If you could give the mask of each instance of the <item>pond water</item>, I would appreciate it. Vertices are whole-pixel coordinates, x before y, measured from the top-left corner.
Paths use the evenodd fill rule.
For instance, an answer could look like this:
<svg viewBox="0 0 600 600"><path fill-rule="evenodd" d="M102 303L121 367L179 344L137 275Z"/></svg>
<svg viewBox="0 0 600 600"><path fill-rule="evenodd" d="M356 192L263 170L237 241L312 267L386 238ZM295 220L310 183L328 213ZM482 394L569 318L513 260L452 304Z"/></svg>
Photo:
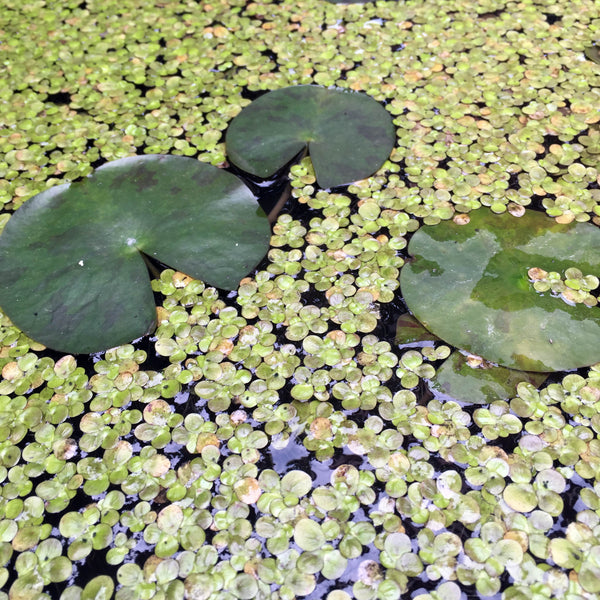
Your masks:
<svg viewBox="0 0 600 600"><path fill-rule="evenodd" d="M397 145L380 171L368 179L330 190L318 189L309 157L290 168L292 197L274 224L269 256L230 294L165 268L153 282L160 324L155 334L97 355L68 356L45 349L0 317L0 599L227 599L260 598L457 600L461 598L594 599L600 592L600 365L552 374L540 388L521 384L508 399L470 405L430 389L429 377L453 348L440 341L400 347L394 343L396 319L406 310L398 280L414 230L478 210L500 213L517 209L545 211L560 222L598 221L600 193L598 182L600 68L583 52L597 40L600 17L595 2L388 2L342 5L320 2L166 1L142 8L133 0L22 4L8 0L0 17L0 45L7 84L0 92L0 227L25 199L53 185L83 177L104 162L138 153L172 153L226 166L225 129L241 108L267 90L298 84L333 85L369 94L390 110L397 130ZM272 203L286 185L284 180L256 183L261 202Z"/></svg>

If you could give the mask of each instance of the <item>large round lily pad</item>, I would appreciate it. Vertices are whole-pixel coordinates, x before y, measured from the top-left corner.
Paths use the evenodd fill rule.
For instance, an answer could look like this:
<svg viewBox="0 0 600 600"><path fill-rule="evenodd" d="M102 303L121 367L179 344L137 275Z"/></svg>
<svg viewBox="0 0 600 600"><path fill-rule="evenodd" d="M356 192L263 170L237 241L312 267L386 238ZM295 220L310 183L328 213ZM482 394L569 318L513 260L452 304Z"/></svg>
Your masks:
<svg viewBox="0 0 600 600"><path fill-rule="evenodd" d="M600 361L600 310L582 304L571 305L549 293L537 293L528 277L528 270L534 267L562 273L569 267L577 267L587 274L599 275L600 269L600 229L588 223L558 224L540 212L528 211L519 219L508 214L498 215L482 209L470 214L470 221L466 226L450 222L420 228L412 238L407 249L413 258L403 269L401 275L401 289L409 309L425 327L448 343L506 367L530 371L558 371L590 365Z"/></svg>
<svg viewBox="0 0 600 600"><path fill-rule="evenodd" d="M51 188L28 200L9 220L0 238L0 306L13 322L35 340L55 349L75 353L99 351L130 341L152 330L156 319L155 303L143 254L149 255L174 268L219 288L235 289L240 281L266 254L270 238L270 228L266 216L247 187L232 174L190 158L156 155L146 155L121 159L102 166L84 180Z"/></svg>
<svg viewBox="0 0 600 600"><path fill-rule="evenodd" d="M255 100L233 119L227 131L226 140L227 153L231 161L243 170L263 178L272 175L307 147L313 164L318 184L324 188L347 184L369 176L379 169L390 155L395 143L395 131L390 114L375 100L364 94L308 85L302 85L271 91Z"/></svg>

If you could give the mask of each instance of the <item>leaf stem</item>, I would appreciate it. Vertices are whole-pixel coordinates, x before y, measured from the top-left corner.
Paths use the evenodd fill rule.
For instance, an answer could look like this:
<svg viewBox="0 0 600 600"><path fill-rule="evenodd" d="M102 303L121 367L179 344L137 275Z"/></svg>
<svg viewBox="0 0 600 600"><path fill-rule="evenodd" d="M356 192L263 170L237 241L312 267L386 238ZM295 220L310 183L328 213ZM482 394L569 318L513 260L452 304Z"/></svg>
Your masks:
<svg viewBox="0 0 600 600"><path fill-rule="evenodd" d="M283 207L291 195L291 184L288 180L288 182L275 206L271 210L268 215L268 219L270 224L274 223Z"/></svg>
<svg viewBox="0 0 600 600"><path fill-rule="evenodd" d="M291 183L288 175L288 182L275 206L271 210L268 215L268 219L270 224L274 223L282 209L291 196ZM290 167L301 162L307 155L308 151L308 144L298 157L298 158Z"/></svg>

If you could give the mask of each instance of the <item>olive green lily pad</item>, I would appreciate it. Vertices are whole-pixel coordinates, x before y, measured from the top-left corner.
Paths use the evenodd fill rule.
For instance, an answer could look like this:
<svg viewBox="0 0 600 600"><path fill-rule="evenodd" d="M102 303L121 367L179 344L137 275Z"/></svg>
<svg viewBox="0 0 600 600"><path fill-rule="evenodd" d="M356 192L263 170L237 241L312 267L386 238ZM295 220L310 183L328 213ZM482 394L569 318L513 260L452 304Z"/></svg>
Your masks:
<svg viewBox="0 0 600 600"><path fill-rule="evenodd" d="M193 159L174 156L148 155L125 158L105 164L85 180L48 189L27 201L12 216L0 237L0 305L13 323L35 340L55 349L71 353L86 353L103 350L131 341L153 330L156 319L156 309L145 261L144 254L216 287L234 290L240 281L266 254L270 238L270 228L266 217L248 188L232 174Z"/></svg>
<svg viewBox="0 0 600 600"><path fill-rule="evenodd" d="M238 167L254 175L265 178L272 175L307 147L312 161L318 183L323 188L342 185L366 178L378 170L390 155L395 143L395 131L390 114L375 100L364 94L303 84L272 91L255 100L235 117L227 130L226 145L229 158Z"/></svg>
<svg viewBox="0 0 600 600"><path fill-rule="evenodd" d="M547 373L537 373L521 371L504 367L484 365L474 368L468 364L467 356L455 350L450 356L436 371L435 375L430 384L433 389L451 396L456 400L476 404L486 404L498 400L505 400L516 396L516 386L521 382L527 382L539 388L547 377Z"/></svg>
<svg viewBox="0 0 600 600"><path fill-rule="evenodd" d="M408 250L414 259L403 268L400 279L403 296L410 310L424 327L448 343L506 367L538 372L567 370L600 362L600 311L581 304L571 305L549 293L542 294L536 291L528 277L528 269L536 267L550 271L563 272L570 267L576 267L588 274L597 274L600 270L600 230L589 223L559 224L539 212L527 211L520 219L507 214L497 215L482 209L471 213L469 224L459 225L451 221L419 229L410 240Z"/></svg>

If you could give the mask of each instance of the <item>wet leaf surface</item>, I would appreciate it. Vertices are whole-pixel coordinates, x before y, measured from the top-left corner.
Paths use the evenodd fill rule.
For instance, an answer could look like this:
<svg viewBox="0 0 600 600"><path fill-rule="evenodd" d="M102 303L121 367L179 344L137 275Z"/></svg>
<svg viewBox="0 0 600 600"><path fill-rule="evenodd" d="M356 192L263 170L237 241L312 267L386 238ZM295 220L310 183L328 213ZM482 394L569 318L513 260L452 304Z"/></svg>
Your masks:
<svg viewBox="0 0 600 600"><path fill-rule="evenodd" d="M411 239L408 249L413 259L401 272L401 286L405 301L413 314L424 326L448 343L506 367L531 371L564 370L593 364L600 360L600 314L596 309L581 305L571 306L550 293L542 294L534 290L527 273L530 268L539 267L548 271L563 271L575 266L590 274L598 273L600 268L600 231L590 224L578 223L566 225L556 224L541 213L529 210L523 217L515 218L508 214L496 215L484 210L471 213L469 224L461 225L451 222L421 228Z"/></svg>

